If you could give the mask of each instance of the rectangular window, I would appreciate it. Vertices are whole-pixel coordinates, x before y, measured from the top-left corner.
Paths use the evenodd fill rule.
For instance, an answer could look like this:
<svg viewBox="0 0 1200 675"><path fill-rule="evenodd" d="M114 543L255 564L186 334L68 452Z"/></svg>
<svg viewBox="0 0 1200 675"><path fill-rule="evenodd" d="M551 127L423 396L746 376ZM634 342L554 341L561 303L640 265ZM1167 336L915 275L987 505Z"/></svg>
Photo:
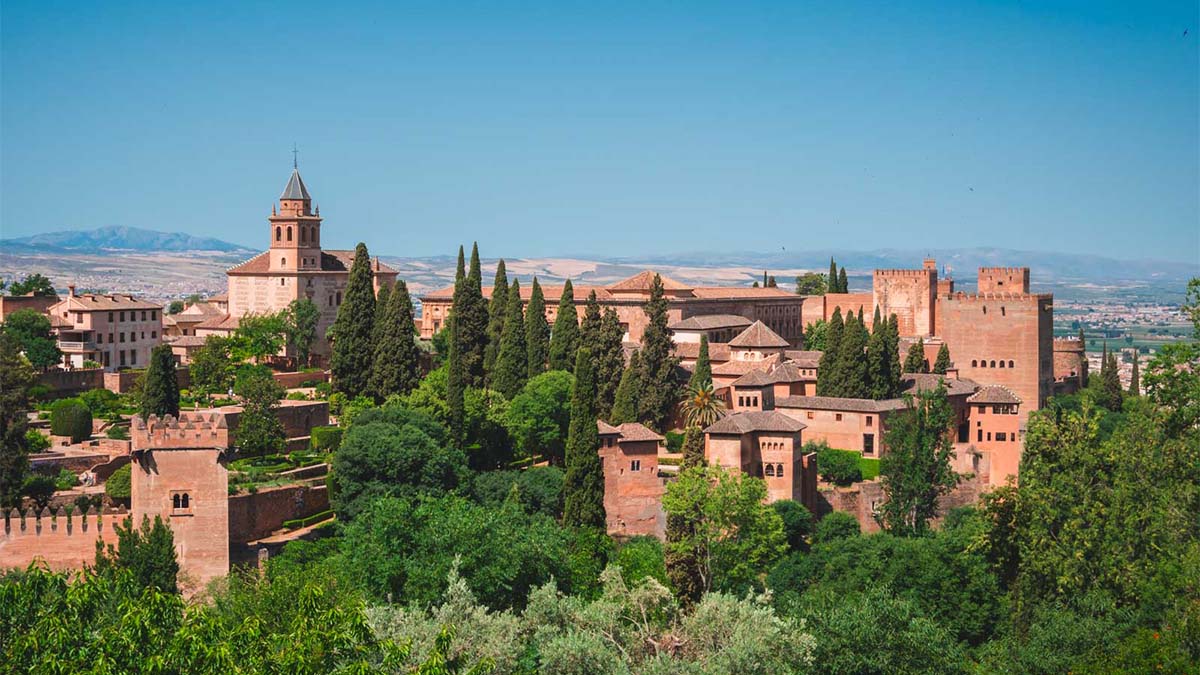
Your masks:
<svg viewBox="0 0 1200 675"><path fill-rule="evenodd" d="M125 312L123 311L119 313L119 321L124 323L125 319Z"/></svg>
<svg viewBox="0 0 1200 675"><path fill-rule="evenodd" d="M137 365L137 350L130 350L130 359L131 365Z"/></svg>
<svg viewBox="0 0 1200 675"><path fill-rule="evenodd" d="M119 366L126 366L126 350L119 350Z"/></svg>
<svg viewBox="0 0 1200 675"><path fill-rule="evenodd" d="M983 433L982 429L978 429L977 432L978 436L977 437L977 442L982 442L983 440Z"/></svg>
<svg viewBox="0 0 1200 675"><path fill-rule="evenodd" d="M114 313L112 312L108 312L108 321L113 323L114 319Z"/></svg>
<svg viewBox="0 0 1200 675"><path fill-rule="evenodd" d="M874 434L863 434L863 455L869 455L874 453Z"/></svg>
<svg viewBox="0 0 1200 675"><path fill-rule="evenodd" d="M141 315L141 320L146 322L147 318L147 312L144 310L142 310Z"/></svg>
<svg viewBox="0 0 1200 675"><path fill-rule="evenodd" d="M151 331L151 337L152 339L156 339L157 337L157 331Z"/></svg>
<svg viewBox="0 0 1200 675"><path fill-rule="evenodd" d="M119 333L119 341L122 343L126 342L125 341L125 334L126 333L123 332Z"/></svg>
<svg viewBox="0 0 1200 675"><path fill-rule="evenodd" d="M992 432L987 432L987 440L990 441L992 440Z"/></svg>
<svg viewBox="0 0 1200 675"><path fill-rule="evenodd" d="M806 411L806 418L812 420L810 419L814 419L814 412L810 411Z"/></svg>
<svg viewBox="0 0 1200 675"><path fill-rule="evenodd" d="M103 334L97 334L97 344L102 344L103 342Z"/></svg>
<svg viewBox="0 0 1200 675"><path fill-rule="evenodd" d="M873 425L873 416L869 415L867 416L866 417L866 426L868 427L872 427Z"/></svg>
<svg viewBox="0 0 1200 675"><path fill-rule="evenodd" d="M114 342L114 334L109 332L108 337L108 341L110 344Z"/></svg>
<svg viewBox="0 0 1200 675"><path fill-rule="evenodd" d="M631 460L631 466L630 471L640 471L641 467L641 463L640 460Z"/></svg>
<svg viewBox="0 0 1200 675"><path fill-rule="evenodd" d="M841 420L842 422L843 417L841 413L837 413L835 416L835 420L840 422Z"/></svg>
<svg viewBox="0 0 1200 675"><path fill-rule="evenodd" d="M151 320L154 321L158 320L157 314L157 310L151 310L150 315Z"/></svg>
<svg viewBox="0 0 1200 675"><path fill-rule="evenodd" d="M997 432L996 435L996 440L999 441L1007 441L1007 433L1005 432Z"/></svg>
<svg viewBox="0 0 1200 675"><path fill-rule="evenodd" d="M103 365L108 368L110 364L110 352L103 352Z"/></svg>

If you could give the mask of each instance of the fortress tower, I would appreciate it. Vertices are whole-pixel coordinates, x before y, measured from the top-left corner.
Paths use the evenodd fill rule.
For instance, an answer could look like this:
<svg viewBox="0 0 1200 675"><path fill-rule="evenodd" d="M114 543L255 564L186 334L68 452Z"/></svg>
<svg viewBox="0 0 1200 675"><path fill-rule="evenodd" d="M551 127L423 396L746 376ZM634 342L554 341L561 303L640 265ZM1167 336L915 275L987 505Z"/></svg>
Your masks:
<svg viewBox="0 0 1200 675"><path fill-rule="evenodd" d="M133 525L139 525L144 515L152 521L157 515L172 528L180 568L200 584L227 573L230 565L229 504L227 466L230 438L223 415L212 413L181 413L179 418L150 416L145 422L135 415L132 427L132 457L131 494Z"/></svg>

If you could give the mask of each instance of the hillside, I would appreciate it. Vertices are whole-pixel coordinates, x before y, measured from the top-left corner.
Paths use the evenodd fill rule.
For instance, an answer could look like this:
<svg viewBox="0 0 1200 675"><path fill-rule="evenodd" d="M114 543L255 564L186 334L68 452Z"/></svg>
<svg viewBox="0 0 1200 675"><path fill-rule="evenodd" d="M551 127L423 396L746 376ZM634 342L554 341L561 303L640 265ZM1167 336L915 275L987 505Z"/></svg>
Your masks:
<svg viewBox="0 0 1200 675"><path fill-rule="evenodd" d="M88 230L70 230L46 233L20 238L0 239L0 249L9 254L22 253L51 253L64 251L85 252L105 251L150 252L210 251L229 252L249 251L246 247L214 238L193 236L185 233L160 231L120 226L111 226Z"/></svg>

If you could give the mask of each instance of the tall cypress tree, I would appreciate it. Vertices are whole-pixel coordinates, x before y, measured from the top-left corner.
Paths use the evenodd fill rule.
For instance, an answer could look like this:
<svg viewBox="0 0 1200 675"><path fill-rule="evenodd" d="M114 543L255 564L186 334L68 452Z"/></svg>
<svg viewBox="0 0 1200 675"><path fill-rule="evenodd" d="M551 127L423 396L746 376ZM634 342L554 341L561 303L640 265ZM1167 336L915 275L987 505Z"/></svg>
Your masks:
<svg viewBox="0 0 1200 675"><path fill-rule="evenodd" d="M848 281L846 271L844 267L839 270L838 281L839 288L841 293L848 293Z"/></svg>
<svg viewBox="0 0 1200 675"><path fill-rule="evenodd" d="M856 315L852 311L845 323L837 354L836 371L841 383L838 388L839 396L850 398L869 398L872 394L868 365L865 355L867 337L865 329Z"/></svg>
<svg viewBox="0 0 1200 675"><path fill-rule="evenodd" d="M21 345L18 339L9 333L0 330L0 507L15 507L21 502L21 489L29 467L28 455L29 443L27 438L29 402L28 391L34 380L34 374L27 360L21 353Z"/></svg>
<svg viewBox="0 0 1200 675"><path fill-rule="evenodd" d="M331 371L334 389L352 398L368 392L370 371L374 356L372 341L376 304L369 253L366 245L360 242L355 248L355 255L344 294L332 330L334 337L331 359Z"/></svg>
<svg viewBox="0 0 1200 675"><path fill-rule="evenodd" d="M512 399L524 385L528 371L528 364L525 341L525 327L522 312L522 305L519 280L514 280L509 290L509 304L499 351L490 387Z"/></svg>
<svg viewBox="0 0 1200 675"><path fill-rule="evenodd" d="M143 419L155 414L160 418L166 415L179 416L179 389L177 381L175 360L170 345L164 343L152 348L148 370L146 372L140 412Z"/></svg>
<svg viewBox="0 0 1200 675"><path fill-rule="evenodd" d="M525 320L526 330L526 344L528 364L528 377L532 378L545 372L549 356L549 348L550 328L545 317L545 301L542 289L536 277L533 277L531 297L526 310Z"/></svg>
<svg viewBox="0 0 1200 675"><path fill-rule="evenodd" d="M598 453L599 445L596 408L596 384L591 352L584 347L578 351L574 372L575 376L571 401L571 415L565 454L566 470L564 484L564 503L563 524L568 526L606 529L606 516L604 504L604 479L602 463Z"/></svg>
<svg viewBox="0 0 1200 675"><path fill-rule="evenodd" d="M682 602L686 605L698 602L703 594L702 571L695 547L680 548L672 545L691 539L695 535L697 514L668 514L665 536L668 545L664 553L664 561L668 579ZM683 457L681 471L696 470L705 465L703 435L699 427L693 425L686 428L683 446Z"/></svg>
<svg viewBox="0 0 1200 675"><path fill-rule="evenodd" d="M648 318L648 324L643 333L641 359L643 370L643 387L639 402L639 420L658 430L664 430L679 394L674 371L677 361L671 355L672 342L667 326L667 316L668 304L665 298L661 277L656 273L651 285L649 299L643 308Z"/></svg>
<svg viewBox="0 0 1200 675"><path fill-rule="evenodd" d="M843 335L844 324L840 307L834 310L826 328L826 344L818 363L817 395L822 396L839 396L841 387L837 367L839 359L840 345Z"/></svg>
<svg viewBox="0 0 1200 675"><path fill-rule="evenodd" d="M461 316L469 314L468 307L466 274L463 247L459 247L452 304L447 321L447 328L449 332L447 365L447 419L452 443L457 447L461 447L465 440L465 392L467 376L464 365L464 350L457 325Z"/></svg>
<svg viewBox="0 0 1200 675"><path fill-rule="evenodd" d="M503 333L504 322L508 309L508 284L505 261L502 259L498 262L488 308L489 319L487 333L487 342L484 354L484 363L485 381L490 383L492 374L498 354Z"/></svg>
<svg viewBox="0 0 1200 675"><path fill-rule="evenodd" d="M550 369L573 371L575 356L579 346L579 319L574 300L573 283L568 279L565 283L559 300L556 317L551 334L549 355Z"/></svg>
<svg viewBox="0 0 1200 675"><path fill-rule="evenodd" d="M455 324L455 336L459 341L461 352L460 356L465 385L469 387L482 387L484 382L484 362L487 340L487 329L489 322L488 307L482 296L482 274L477 244L473 244L469 268L466 277L466 284L462 298L463 305Z"/></svg>
<svg viewBox="0 0 1200 675"><path fill-rule="evenodd" d="M1139 361L1136 352L1135 354L1132 366L1131 378L1128 390L1129 395L1134 396L1140 395L1140 384Z"/></svg>
<svg viewBox="0 0 1200 675"><path fill-rule="evenodd" d="M932 372L936 374L946 374L952 364L947 344L943 343L939 349Z"/></svg>
<svg viewBox="0 0 1200 675"><path fill-rule="evenodd" d="M889 360L891 375L889 384L891 391L887 398L893 398L900 395L902 374L902 366L899 353L899 340L898 317L894 313L889 316L888 323L887 355Z"/></svg>
<svg viewBox="0 0 1200 675"><path fill-rule="evenodd" d="M604 311L601 321L599 339L599 351L592 352L595 363L595 370L597 397L597 410L610 410L613 406L616 393L626 365L624 354L624 331L614 309L609 308Z"/></svg>
<svg viewBox="0 0 1200 675"><path fill-rule="evenodd" d="M891 378L889 359L887 354L888 336L888 323L881 319L878 307L876 307L870 336L868 340L866 358L870 384L870 398L877 400L889 398L891 390L890 382Z"/></svg>
<svg viewBox="0 0 1200 675"><path fill-rule="evenodd" d="M686 428L682 445L682 459L681 470L703 466L706 464L704 438L703 431L697 425L691 425Z"/></svg>
<svg viewBox="0 0 1200 675"><path fill-rule="evenodd" d="M1103 406L1114 412L1120 412L1122 408L1123 393L1119 378L1119 367L1115 352L1106 351L1105 364L1101 374L1102 396L1100 401Z"/></svg>
<svg viewBox="0 0 1200 675"><path fill-rule="evenodd" d="M386 294L381 286L377 311L375 353L374 363L371 375L371 390L376 399L381 401L394 394L407 394L419 384L420 375L419 352L415 340L414 331L413 306L404 280L398 280Z"/></svg>
<svg viewBox="0 0 1200 675"><path fill-rule="evenodd" d="M641 387L641 367L639 353L635 351L631 357L630 362L622 374L608 420L610 424L617 425L637 421L638 415L638 397Z"/></svg>
<svg viewBox="0 0 1200 675"><path fill-rule="evenodd" d="M712 375L707 334L703 333L701 335L699 350L696 362L688 384L689 389L706 385L712 386Z"/></svg>
<svg viewBox="0 0 1200 675"><path fill-rule="evenodd" d="M827 281L827 293L837 293L841 292L838 283L838 269L833 257L831 257Z"/></svg>
<svg viewBox="0 0 1200 675"><path fill-rule="evenodd" d="M579 339L579 347L586 347L594 353L599 353L600 338L601 312L595 291L593 289L589 294L585 307L584 317L581 321Z"/></svg>
<svg viewBox="0 0 1200 675"><path fill-rule="evenodd" d="M911 345L908 351L904 362L903 369L903 373L928 373L928 368L927 363L925 358L923 338L919 338L917 343Z"/></svg>

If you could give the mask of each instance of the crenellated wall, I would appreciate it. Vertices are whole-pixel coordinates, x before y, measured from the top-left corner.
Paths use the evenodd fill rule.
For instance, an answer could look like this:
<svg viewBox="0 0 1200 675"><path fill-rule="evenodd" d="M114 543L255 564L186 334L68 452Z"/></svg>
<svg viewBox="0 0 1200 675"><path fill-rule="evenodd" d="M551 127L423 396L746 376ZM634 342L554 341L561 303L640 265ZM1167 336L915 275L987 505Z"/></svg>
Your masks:
<svg viewBox="0 0 1200 675"><path fill-rule="evenodd" d="M1030 271L1028 267L981 267L978 271L978 284L977 292L981 294L1001 293L1028 294L1030 289Z"/></svg>
<svg viewBox="0 0 1200 675"><path fill-rule="evenodd" d="M897 315L900 336L927 336L934 333L936 320L936 294L938 285L936 269L927 268L918 270L875 270L873 278L873 305L879 308L882 316Z"/></svg>
<svg viewBox="0 0 1200 675"><path fill-rule="evenodd" d="M0 570L10 568L23 568L36 561L42 561L51 569L60 571L79 568L94 561L97 540L115 544L116 539L112 529L114 524L125 518L127 514L102 515L90 509L84 514L67 515L61 506L54 514L47 508L38 513L31 509L23 514L15 509L6 514L0 514Z"/></svg>

